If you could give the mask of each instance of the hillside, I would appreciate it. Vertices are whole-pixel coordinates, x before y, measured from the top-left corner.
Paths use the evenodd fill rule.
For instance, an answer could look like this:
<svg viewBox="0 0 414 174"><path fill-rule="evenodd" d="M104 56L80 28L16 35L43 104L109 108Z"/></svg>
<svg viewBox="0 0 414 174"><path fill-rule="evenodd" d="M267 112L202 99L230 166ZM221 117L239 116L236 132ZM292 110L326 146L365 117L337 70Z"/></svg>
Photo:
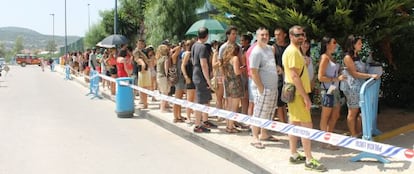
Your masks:
<svg viewBox="0 0 414 174"><path fill-rule="evenodd" d="M23 40L24 48L32 50L37 49L45 49L47 42L53 39L53 35L46 35L42 34L30 29L17 27L0 27L0 40L4 45L6 49L12 49L14 45L15 41L18 36L22 36ZM64 36L55 36L55 40L57 45L60 46L64 45ZM68 36L68 44L69 44L81 38L82 37L76 36Z"/></svg>

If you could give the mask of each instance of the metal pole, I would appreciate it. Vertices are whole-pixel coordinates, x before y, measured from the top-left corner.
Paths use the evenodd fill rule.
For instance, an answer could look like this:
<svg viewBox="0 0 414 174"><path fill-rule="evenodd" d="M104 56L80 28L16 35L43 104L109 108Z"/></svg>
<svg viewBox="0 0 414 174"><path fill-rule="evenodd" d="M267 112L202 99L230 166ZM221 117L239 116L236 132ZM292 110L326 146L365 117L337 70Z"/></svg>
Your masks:
<svg viewBox="0 0 414 174"><path fill-rule="evenodd" d="M87 6L88 4L88 31L90 31L90 5L88 2Z"/></svg>
<svg viewBox="0 0 414 174"><path fill-rule="evenodd" d="M67 52L68 54L67 45L67 11L66 4L66 0L64 1L65 3L65 64L67 64Z"/></svg>
<svg viewBox="0 0 414 174"><path fill-rule="evenodd" d="M117 34L117 19L118 21L117 12L117 0L115 0L115 4L114 17L114 34Z"/></svg>
<svg viewBox="0 0 414 174"><path fill-rule="evenodd" d="M53 16L52 17L52 42L54 47L55 45L55 33L54 35L55 31L55 25L54 21L56 20L54 20L55 14L53 13L49 15ZM53 58L54 54L54 49L50 50L53 52L52 55Z"/></svg>

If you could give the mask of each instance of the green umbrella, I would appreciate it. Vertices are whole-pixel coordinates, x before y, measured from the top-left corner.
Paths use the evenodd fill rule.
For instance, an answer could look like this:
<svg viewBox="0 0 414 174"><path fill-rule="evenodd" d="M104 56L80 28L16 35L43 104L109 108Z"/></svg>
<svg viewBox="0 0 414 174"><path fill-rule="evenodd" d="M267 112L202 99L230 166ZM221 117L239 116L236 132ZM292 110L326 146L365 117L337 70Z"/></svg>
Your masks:
<svg viewBox="0 0 414 174"><path fill-rule="evenodd" d="M225 33L227 26L224 24L214 19L203 19L194 23L187 31L185 35L188 36L197 36L199 28L204 27L208 28L210 34L216 34Z"/></svg>

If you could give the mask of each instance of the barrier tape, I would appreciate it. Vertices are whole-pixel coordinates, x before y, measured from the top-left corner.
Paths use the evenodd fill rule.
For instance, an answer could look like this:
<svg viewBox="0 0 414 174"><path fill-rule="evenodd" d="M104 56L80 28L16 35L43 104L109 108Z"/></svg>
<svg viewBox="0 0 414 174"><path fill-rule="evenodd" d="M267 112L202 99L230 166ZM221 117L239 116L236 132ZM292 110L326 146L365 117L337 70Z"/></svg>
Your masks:
<svg viewBox="0 0 414 174"><path fill-rule="evenodd" d="M200 104L191 102L173 97L164 95L135 85L130 84L125 82L124 85L145 93L158 99L166 101L199 111L224 118L270 130L305 138L315 141L332 144L333 145L347 148L370 153L406 161L414 162L414 149L403 148L382 143L351 137L329 132L297 126L285 123L254 117L239 113L237 113ZM97 74L100 76L111 81L115 81L115 79L101 74Z"/></svg>

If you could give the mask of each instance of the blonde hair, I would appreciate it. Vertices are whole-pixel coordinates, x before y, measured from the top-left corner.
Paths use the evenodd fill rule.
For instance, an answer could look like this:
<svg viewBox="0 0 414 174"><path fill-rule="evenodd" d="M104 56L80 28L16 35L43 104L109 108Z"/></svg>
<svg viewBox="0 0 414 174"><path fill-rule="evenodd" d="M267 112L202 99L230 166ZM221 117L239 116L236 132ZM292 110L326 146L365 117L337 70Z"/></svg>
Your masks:
<svg viewBox="0 0 414 174"><path fill-rule="evenodd" d="M169 47L166 45L161 45L159 46L158 47L156 53L156 58L159 59L159 58L164 56L168 56L169 52Z"/></svg>

